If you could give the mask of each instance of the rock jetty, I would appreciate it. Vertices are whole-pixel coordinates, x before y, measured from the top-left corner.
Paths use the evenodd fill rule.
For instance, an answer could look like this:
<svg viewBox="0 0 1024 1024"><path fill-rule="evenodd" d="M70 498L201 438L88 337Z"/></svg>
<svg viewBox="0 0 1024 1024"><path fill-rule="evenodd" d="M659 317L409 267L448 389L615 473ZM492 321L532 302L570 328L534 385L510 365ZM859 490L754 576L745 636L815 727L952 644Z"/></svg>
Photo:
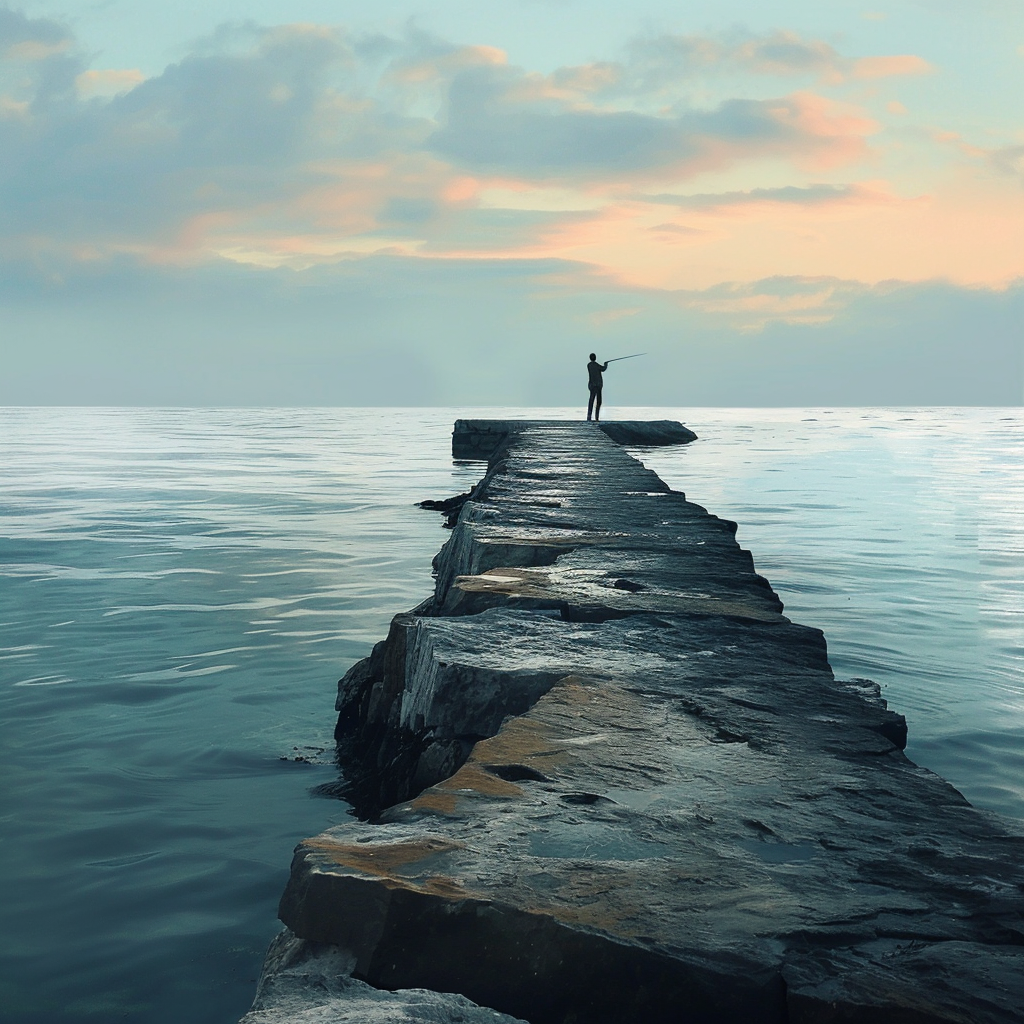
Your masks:
<svg viewBox="0 0 1024 1024"><path fill-rule="evenodd" d="M286 930L272 948L248 1024L276 1021L527 1021L531 1024L622 1024L626 1022L981 1024L1024 1020L1024 833L1016 824L976 810L951 786L905 757L906 725L868 680L835 680L820 631L793 623L734 536L736 528L672 490L621 447L612 424L459 421L452 451L491 459L485 477L463 503L451 536L435 560L437 587L431 600L393 620L389 635L338 684L338 740L353 801L365 818L300 843L279 911ZM630 445L683 439L681 426L632 424L623 435Z"/></svg>

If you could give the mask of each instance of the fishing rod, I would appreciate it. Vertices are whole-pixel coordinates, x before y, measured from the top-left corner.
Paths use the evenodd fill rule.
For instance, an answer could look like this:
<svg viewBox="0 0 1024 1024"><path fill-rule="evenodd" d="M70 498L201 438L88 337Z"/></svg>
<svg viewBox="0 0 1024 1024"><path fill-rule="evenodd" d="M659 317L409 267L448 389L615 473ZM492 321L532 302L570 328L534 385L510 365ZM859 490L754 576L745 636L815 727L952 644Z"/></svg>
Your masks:
<svg viewBox="0 0 1024 1024"><path fill-rule="evenodd" d="M622 361L622 360L634 358L646 355L646 353L637 353L621 357L617 357L612 359L606 360L606 364L614 361Z"/></svg>

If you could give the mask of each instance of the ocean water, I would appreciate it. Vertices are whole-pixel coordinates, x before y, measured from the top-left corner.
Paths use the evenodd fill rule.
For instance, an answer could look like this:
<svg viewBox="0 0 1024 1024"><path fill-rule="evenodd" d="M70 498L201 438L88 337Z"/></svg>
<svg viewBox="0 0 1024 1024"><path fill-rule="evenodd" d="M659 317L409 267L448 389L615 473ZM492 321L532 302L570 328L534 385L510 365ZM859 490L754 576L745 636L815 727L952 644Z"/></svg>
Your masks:
<svg viewBox="0 0 1024 1024"><path fill-rule="evenodd" d="M385 633L391 615L417 604L431 590L430 559L446 537L437 514L413 508L414 501L464 492L480 475L480 465L452 465L449 436L456 415L575 416L571 410L166 410L0 409L0 937L0 1019L18 1024L97 1024L109 1021L228 1024L248 1007L295 842L347 817L345 804L312 796L312 788L335 777L330 758L335 681ZM636 453L668 482L717 514L739 521L739 536L797 621L824 628L837 675L873 677L910 724L910 756L949 779L977 805L1024 819L1024 518L1024 413L1020 410L606 410L606 417L683 418L702 438L689 447Z"/></svg>

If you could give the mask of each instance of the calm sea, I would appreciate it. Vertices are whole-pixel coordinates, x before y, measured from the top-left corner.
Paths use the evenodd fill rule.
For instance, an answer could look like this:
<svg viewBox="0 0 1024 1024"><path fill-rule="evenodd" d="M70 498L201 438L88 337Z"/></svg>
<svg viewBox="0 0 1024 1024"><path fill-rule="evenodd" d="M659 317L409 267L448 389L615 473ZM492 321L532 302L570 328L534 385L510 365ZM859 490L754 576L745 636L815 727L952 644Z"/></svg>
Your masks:
<svg viewBox="0 0 1024 1024"><path fill-rule="evenodd" d="M430 559L445 538L438 515L413 508L414 501L465 491L481 467L451 465L449 435L456 415L574 415L567 410L172 410L0 409L0 878L0 1019L21 1024L98 1024L110 1021L229 1024L248 1008L295 842L347 817L344 804L310 796L311 788L335 777L329 761L335 681L384 634L391 615L418 603L431 589ZM740 523L739 536L797 621L824 628L836 674L873 677L910 724L910 756L951 780L977 805L1024 818L1024 412L1017 410L608 410L607 415L684 419L702 439L688 448L638 453L645 463L694 501Z"/></svg>

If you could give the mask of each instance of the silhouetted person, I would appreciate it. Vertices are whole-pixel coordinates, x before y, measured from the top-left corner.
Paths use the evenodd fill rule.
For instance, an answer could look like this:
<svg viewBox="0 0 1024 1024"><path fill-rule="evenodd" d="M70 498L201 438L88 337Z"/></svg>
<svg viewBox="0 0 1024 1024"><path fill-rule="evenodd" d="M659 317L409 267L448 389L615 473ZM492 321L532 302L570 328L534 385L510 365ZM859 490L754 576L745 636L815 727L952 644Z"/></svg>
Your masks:
<svg viewBox="0 0 1024 1024"><path fill-rule="evenodd" d="M591 353L588 365L590 399L588 403L587 420L599 421L602 401L603 373L608 368L608 362L601 364L597 362L596 354Z"/></svg>

